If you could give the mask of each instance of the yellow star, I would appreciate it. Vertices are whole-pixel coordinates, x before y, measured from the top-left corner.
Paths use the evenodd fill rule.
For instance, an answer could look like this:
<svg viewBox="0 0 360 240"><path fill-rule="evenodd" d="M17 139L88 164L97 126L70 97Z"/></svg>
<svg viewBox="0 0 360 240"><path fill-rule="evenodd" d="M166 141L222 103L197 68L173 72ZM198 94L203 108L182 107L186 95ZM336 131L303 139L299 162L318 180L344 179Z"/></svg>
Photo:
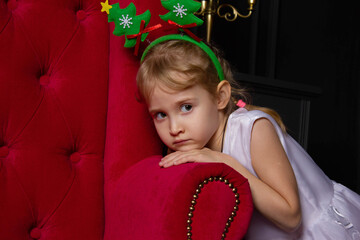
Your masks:
<svg viewBox="0 0 360 240"><path fill-rule="evenodd" d="M104 1L106 2L101 2L102 7L101 12L102 12L106 11L107 14L109 14L109 10L113 7L112 6L108 4L108 0Z"/></svg>

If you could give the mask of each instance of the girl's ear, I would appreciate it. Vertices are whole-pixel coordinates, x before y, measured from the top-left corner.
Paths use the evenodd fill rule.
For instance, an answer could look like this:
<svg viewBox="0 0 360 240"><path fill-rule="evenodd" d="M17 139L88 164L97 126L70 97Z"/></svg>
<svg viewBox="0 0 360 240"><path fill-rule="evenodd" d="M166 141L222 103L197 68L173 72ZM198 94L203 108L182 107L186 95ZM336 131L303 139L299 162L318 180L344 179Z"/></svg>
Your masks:
<svg viewBox="0 0 360 240"><path fill-rule="evenodd" d="M231 96L231 87L230 83L226 80L223 80L218 84L217 89L217 101L218 109L221 110L225 109L227 105L230 100Z"/></svg>

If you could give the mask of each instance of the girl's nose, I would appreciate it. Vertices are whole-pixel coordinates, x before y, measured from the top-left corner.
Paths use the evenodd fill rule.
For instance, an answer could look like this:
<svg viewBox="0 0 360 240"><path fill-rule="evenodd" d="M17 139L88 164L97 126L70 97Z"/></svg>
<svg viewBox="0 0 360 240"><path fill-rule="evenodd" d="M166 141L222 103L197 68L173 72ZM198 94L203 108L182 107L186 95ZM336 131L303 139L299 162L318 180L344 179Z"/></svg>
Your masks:
<svg viewBox="0 0 360 240"><path fill-rule="evenodd" d="M178 121L174 120L170 122L170 135L175 136L179 135L180 133L184 132L184 130L180 123Z"/></svg>

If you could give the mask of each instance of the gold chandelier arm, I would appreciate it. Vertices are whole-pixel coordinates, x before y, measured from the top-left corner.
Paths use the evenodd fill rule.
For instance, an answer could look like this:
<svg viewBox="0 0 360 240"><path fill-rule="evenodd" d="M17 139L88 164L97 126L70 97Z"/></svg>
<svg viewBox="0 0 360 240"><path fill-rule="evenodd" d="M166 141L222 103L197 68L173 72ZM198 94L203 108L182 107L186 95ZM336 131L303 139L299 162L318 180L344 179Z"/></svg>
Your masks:
<svg viewBox="0 0 360 240"><path fill-rule="evenodd" d="M217 11L217 15L222 18L224 18L228 21L234 21L238 18L236 17L246 18L250 17L252 13L252 9L249 9L249 11L247 15L240 14L235 7L229 4L222 4L218 7ZM230 8L232 10L232 14L231 12L227 12L223 14L220 13L221 9L226 7Z"/></svg>
<svg viewBox="0 0 360 240"><path fill-rule="evenodd" d="M197 15L201 15L203 18L206 24L206 41L209 42L211 37L211 33L213 22L213 18L216 13L219 17L224 18L228 21L234 21L238 18L236 17L246 18L250 17L253 11L253 8L256 0L248 0L249 7L248 10L249 11L247 15L240 14L237 9L233 6L229 4L219 4L220 0L195 0L193 1L201 2L201 8L196 12L194 13ZM223 14L221 14L221 12L223 8L231 8L229 9L233 11L231 12L227 12Z"/></svg>
<svg viewBox="0 0 360 240"><path fill-rule="evenodd" d="M207 2L205 1L201 1L201 7L198 11L193 14L198 15L204 15L205 12L207 8ZM199 2L198 0L197 2Z"/></svg>

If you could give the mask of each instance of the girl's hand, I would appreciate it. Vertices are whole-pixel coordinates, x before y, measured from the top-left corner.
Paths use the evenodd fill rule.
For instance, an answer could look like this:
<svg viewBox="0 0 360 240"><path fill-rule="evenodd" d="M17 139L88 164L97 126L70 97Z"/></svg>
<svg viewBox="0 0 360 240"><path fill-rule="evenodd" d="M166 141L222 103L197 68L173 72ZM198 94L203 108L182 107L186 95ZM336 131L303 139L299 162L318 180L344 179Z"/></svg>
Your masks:
<svg viewBox="0 0 360 240"><path fill-rule="evenodd" d="M189 162L224 162L224 154L220 152L214 151L208 148L201 148L203 149L198 149L182 152L184 151L179 151L173 152L162 158L159 164L162 167L166 168L174 165L178 165Z"/></svg>

